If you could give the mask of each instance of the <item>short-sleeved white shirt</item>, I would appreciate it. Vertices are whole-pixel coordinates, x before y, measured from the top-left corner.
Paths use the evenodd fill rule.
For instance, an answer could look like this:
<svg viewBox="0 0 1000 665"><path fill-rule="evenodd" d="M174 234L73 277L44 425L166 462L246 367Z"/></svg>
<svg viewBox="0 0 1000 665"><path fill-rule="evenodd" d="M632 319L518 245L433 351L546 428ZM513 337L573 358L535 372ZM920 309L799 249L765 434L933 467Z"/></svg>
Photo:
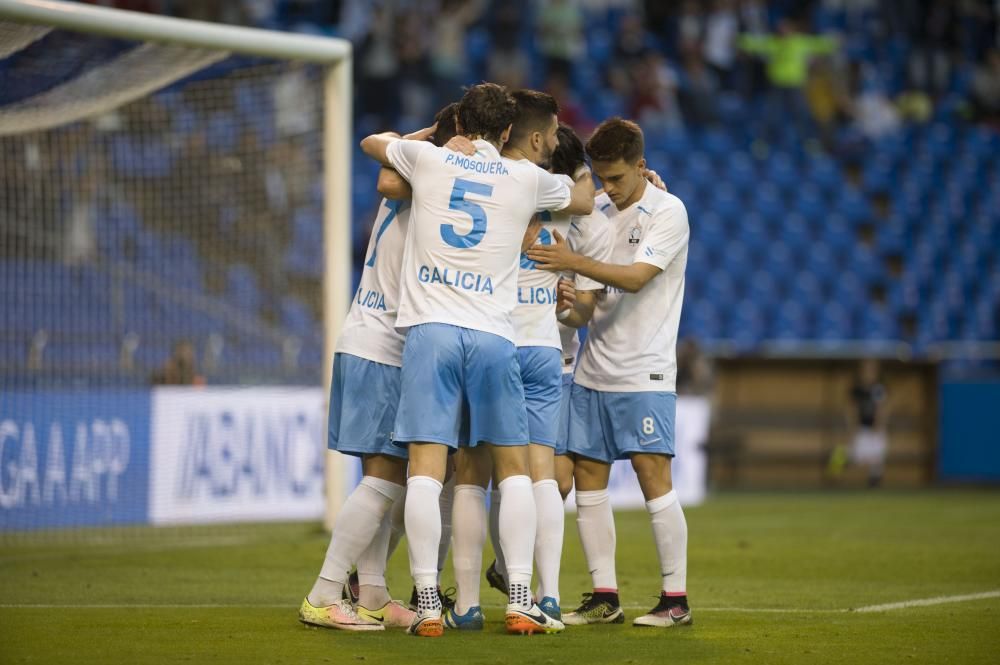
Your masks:
<svg viewBox="0 0 1000 665"><path fill-rule="evenodd" d="M404 338L395 328L399 298L399 287L403 253L410 212L410 202L382 199L371 234L359 286L346 318L335 349L339 353L346 353L384 364L401 367Z"/></svg>
<svg viewBox="0 0 1000 665"><path fill-rule="evenodd" d="M513 314L517 346L543 346L563 348L555 311L560 273L537 269L534 261L521 254L518 281L518 302ZM535 245L554 244L554 232L558 231L573 251L601 260L611 253L607 233L608 222L604 214L596 211L590 215L584 216L545 212L539 214L542 224ZM576 289L597 290L604 286L578 274L575 278ZM560 179L572 186L572 179L564 175L558 175Z"/></svg>
<svg viewBox="0 0 1000 665"><path fill-rule="evenodd" d="M637 293L631 294L607 285L600 294L574 378L576 383L591 389L610 392L676 391L676 345L683 298L689 234L687 212L682 202L675 196L647 184L640 200L622 211L610 206L606 208L612 227L613 249L610 263L628 265L638 262L648 263L662 269Z"/></svg>
<svg viewBox="0 0 1000 665"><path fill-rule="evenodd" d="M474 142L478 152L470 157L423 141L397 140L387 150L389 163L412 185L413 200L403 259L397 328L404 329L422 323L438 322L496 334L513 341L515 337L511 314L517 302L517 278L521 241L531 217L538 211L564 209L572 200L568 185L528 161L502 158L494 146L480 139Z"/></svg>
<svg viewBox="0 0 1000 665"><path fill-rule="evenodd" d="M603 204L611 205L606 196L602 195L595 201L595 208L591 216L575 217L565 241L574 253L586 256L601 262L610 262L613 248L612 239L612 227L602 209ZM578 329L557 323L563 357L563 374L573 373L580 347ZM569 275L563 277L572 277L577 291L602 291L604 285L581 274Z"/></svg>

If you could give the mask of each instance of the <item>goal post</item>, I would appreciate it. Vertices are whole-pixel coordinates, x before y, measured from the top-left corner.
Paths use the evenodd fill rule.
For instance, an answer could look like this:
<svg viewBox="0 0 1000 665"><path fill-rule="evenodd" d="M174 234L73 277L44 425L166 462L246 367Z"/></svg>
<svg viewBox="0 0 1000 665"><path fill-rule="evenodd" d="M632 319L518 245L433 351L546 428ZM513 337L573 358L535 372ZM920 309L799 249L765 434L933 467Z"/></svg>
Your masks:
<svg viewBox="0 0 1000 665"><path fill-rule="evenodd" d="M169 48L173 59L170 67L145 70L133 85L123 85L115 94L99 95L97 99L80 99L71 86L0 108L0 139L67 126L136 101L232 55L306 63L322 69L319 97L321 105L322 196L323 262L321 277L323 342L321 375L328 395L334 345L350 303L351 257L352 49L348 40L209 23L54 0L0 0L0 61L22 50L55 29L143 43L153 48ZM338 454L327 451L325 476L327 500L325 525L331 527L347 490L343 462ZM119 75L127 74L127 67L118 68Z"/></svg>

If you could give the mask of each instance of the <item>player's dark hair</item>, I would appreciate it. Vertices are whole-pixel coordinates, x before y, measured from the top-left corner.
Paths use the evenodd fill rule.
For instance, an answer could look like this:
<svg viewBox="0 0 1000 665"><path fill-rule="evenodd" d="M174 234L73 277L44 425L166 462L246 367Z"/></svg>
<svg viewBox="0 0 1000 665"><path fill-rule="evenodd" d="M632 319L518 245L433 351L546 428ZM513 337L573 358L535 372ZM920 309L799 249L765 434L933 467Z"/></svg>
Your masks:
<svg viewBox="0 0 1000 665"><path fill-rule="evenodd" d="M516 103L504 87L493 83L481 83L467 89L459 104L457 115L463 135L471 137L478 136L495 143L500 141L502 133L514 120L517 109Z"/></svg>
<svg viewBox="0 0 1000 665"><path fill-rule="evenodd" d="M441 109L434 117L436 128L432 140L435 145L440 147L444 145L457 134L456 123L457 112L459 104L456 102L452 102Z"/></svg>
<svg viewBox="0 0 1000 665"><path fill-rule="evenodd" d="M517 106L517 111L514 119L509 141L511 143L519 142L534 132L541 132L548 129L554 115L558 114L560 108L555 98L546 93L528 89L515 90L511 95Z"/></svg>
<svg viewBox="0 0 1000 665"><path fill-rule="evenodd" d="M586 145L586 151L592 161L612 162L622 159L627 163L632 164L638 162L644 152L644 140L642 130L635 122L618 117L612 117L601 123L596 129Z"/></svg>
<svg viewBox="0 0 1000 665"><path fill-rule="evenodd" d="M557 132L558 145L552 154L551 161L552 172L572 176L580 166L586 163L586 158L583 143L572 127L564 123L560 123Z"/></svg>

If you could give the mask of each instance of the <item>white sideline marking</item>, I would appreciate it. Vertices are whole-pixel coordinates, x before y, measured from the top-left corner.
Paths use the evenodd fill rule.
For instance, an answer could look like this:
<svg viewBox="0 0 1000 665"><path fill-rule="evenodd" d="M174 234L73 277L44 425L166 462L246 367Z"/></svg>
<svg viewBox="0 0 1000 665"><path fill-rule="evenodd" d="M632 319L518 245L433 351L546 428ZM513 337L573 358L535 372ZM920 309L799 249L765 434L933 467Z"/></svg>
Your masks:
<svg viewBox="0 0 1000 665"><path fill-rule="evenodd" d="M953 603L1000 597L1000 589L991 591L969 594L937 597L866 606L855 608L853 612L881 612L914 607L934 606L942 604Z"/></svg>
<svg viewBox="0 0 1000 665"><path fill-rule="evenodd" d="M695 607L696 612L768 613L781 614L830 614L883 612L914 607L922 607L994 598L1000 598L1000 589L978 593L918 599L846 609L766 608L726 607ZM225 603L190 603L186 604L174 603L110 603L64 604L0 603L0 609L241 609L296 609L293 603L255 604ZM633 610L648 610L649 605L625 605L622 609ZM504 607L499 605L494 606L486 605L484 609L500 609Z"/></svg>

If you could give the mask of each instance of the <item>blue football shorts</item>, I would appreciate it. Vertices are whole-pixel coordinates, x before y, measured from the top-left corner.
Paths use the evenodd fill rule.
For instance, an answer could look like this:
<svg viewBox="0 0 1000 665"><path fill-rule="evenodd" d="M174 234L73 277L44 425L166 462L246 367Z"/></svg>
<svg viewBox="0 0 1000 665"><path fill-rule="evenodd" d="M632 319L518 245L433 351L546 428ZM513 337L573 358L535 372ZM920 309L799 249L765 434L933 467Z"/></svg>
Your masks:
<svg viewBox="0 0 1000 665"><path fill-rule="evenodd" d="M676 394L669 392L609 392L593 390L574 383L571 389L568 432L568 450L576 455L608 463L618 459L626 459L637 452L674 456L674 427L676 408Z"/></svg>

